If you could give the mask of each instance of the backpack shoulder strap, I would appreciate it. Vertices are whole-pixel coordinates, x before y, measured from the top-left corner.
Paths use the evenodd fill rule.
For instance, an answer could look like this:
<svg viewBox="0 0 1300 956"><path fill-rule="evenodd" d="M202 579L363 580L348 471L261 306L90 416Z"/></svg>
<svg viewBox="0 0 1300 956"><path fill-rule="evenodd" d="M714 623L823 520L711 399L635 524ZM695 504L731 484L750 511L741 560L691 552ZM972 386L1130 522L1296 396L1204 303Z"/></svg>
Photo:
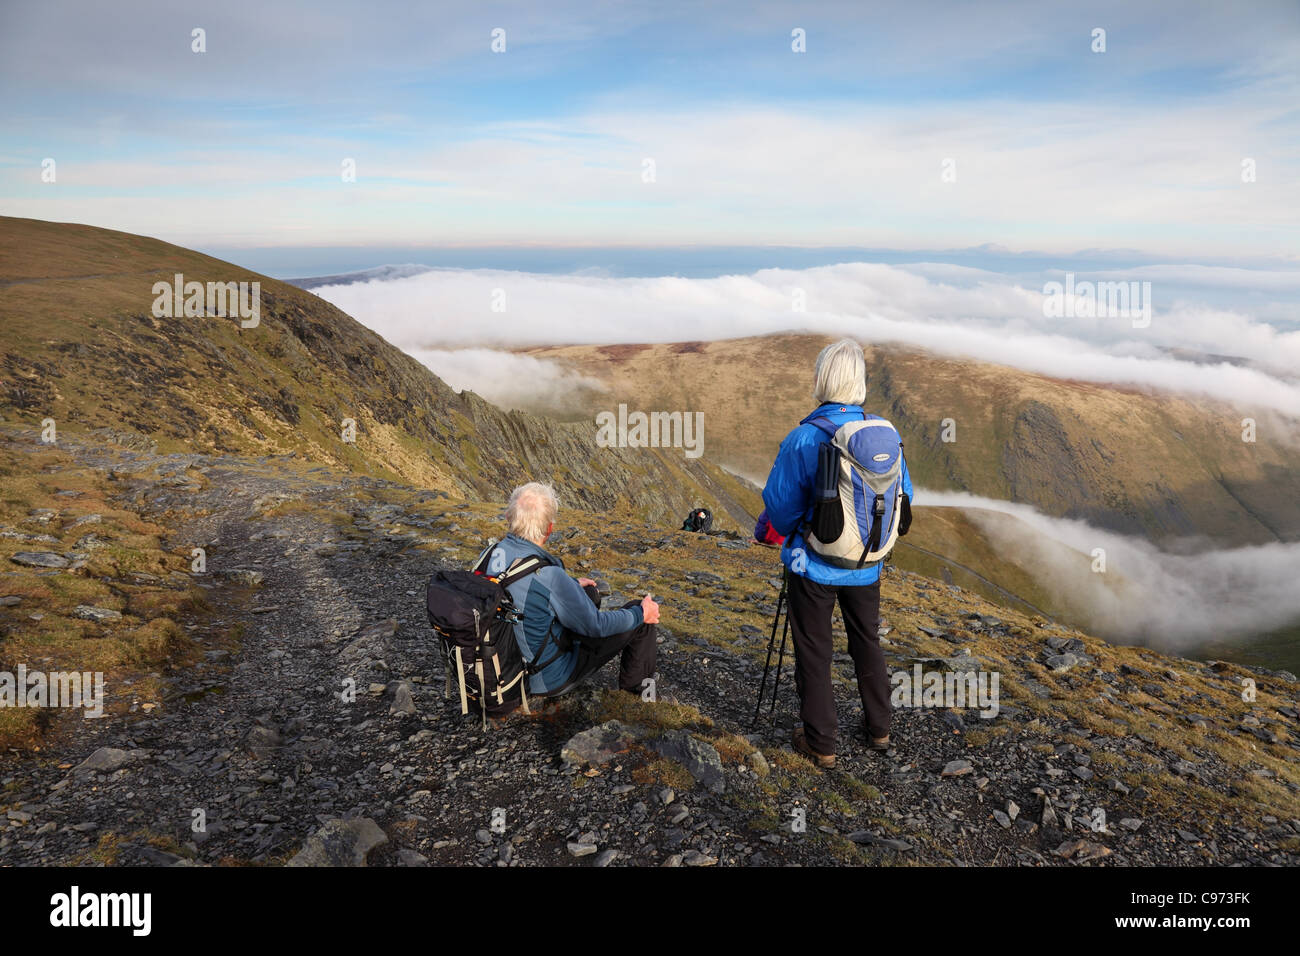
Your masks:
<svg viewBox="0 0 1300 956"><path fill-rule="evenodd" d="M517 560L501 575L497 579L498 584L503 588L507 588L512 584L550 564L551 562L535 555L531 555Z"/></svg>
<svg viewBox="0 0 1300 956"><path fill-rule="evenodd" d="M831 438L833 439L840 426L837 425L824 415L818 415L814 412L800 421L800 424L812 424ZM867 417L865 411L863 411L858 407L865 421Z"/></svg>
<svg viewBox="0 0 1300 956"><path fill-rule="evenodd" d="M817 417L815 418L805 419L804 422L812 424L833 439L839 428L826 417Z"/></svg>
<svg viewBox="0 0 1300 956"><path fill-rule="evenodd" d="M479 559L472 570L476 574L485 575L491 558L492 553L500 543L499 539L498 541L491 541L481 554Z"/></svg>
<svg viewBox="0 0 1300 956"><path fill-rule="evenodd" d="M503 574L495 577L501 586L505 587L542 568L555 563L548 557L532 555L516 559ZM475 574L487 576L492 554L501 541L494 541L486 548L473 570Z"/></svg>

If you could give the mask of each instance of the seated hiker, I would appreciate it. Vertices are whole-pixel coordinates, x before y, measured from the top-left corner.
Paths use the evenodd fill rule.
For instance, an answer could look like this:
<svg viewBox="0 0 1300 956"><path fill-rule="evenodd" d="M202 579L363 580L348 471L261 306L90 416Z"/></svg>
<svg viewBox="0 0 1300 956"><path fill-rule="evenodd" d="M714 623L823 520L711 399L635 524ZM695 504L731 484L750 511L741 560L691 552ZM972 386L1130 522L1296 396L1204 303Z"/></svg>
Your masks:
<svg viewBox="0 0 1300 956"><path fill-rule="evenodd" d="M711 529L713 517L710 511L706 508L696 508L689 513L683 523L681 530L707 534Z"/></svg>
<svg viewBox="0 0 1300 956"><path fill-rule="evenodd" d="M616 656L621 655L618 683L622 690L640 695L644 679L651 678L656 670L658 606L650 594L617 610L599 611L601 598L594 580L567 576L562 561L542 548L553 529L559 503L552 487L532 481L513 490L506 512L509 533L479 559L490 575L501 575L518 559L536 555L544 560L545 567L507 586L511 597L523 620L514 629L523 657L541 668L529 679L528 694L552 697L567 692Z"/></svg>
<svg viewBox="0 0 1300 956"><path fill-rule="evenodd" d="M772 527L766 510L762 510L757 520L754 531L754 539L757 543L772 546L781 546L784 541L784 536L780 534Z"/></svg>

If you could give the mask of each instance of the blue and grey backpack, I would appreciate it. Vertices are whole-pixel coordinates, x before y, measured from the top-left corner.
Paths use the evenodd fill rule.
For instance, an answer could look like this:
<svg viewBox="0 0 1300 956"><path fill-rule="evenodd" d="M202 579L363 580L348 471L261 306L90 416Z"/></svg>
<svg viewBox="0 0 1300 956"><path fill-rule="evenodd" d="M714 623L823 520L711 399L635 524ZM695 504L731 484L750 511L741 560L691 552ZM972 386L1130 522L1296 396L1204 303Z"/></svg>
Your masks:
<svg viewBox="0 0 1300 956"><path fill-rule="evenodd" d="M810 416L800 423L812 423L831 439L820 445L812 520L803 528L807 546L833 566L856 569L881 560L892 550L900 533L906 533L910 507L902 487L902 439L892 424L883 418L866 418L837 426L827 418Z"/></svg>

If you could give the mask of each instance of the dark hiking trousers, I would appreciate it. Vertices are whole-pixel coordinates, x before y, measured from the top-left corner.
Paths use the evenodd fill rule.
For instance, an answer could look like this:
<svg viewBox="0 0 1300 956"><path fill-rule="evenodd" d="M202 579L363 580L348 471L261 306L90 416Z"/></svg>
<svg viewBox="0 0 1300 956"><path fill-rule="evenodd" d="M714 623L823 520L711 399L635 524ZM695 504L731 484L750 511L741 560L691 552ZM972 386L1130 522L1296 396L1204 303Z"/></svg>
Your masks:
<svg viewBox="0 0 1300 956"><path fill-rule="evenodd" d="M549 697L561 695L571 690L587 677L600 669L616 655L621 654L618 683L621 690L639 695L642 691L642 681L653 676L656 668L657 650L657 631L655 625L643 623L634 629L604 638L591 638L570 632L569 636L579 647L573 672L562 687L545 695ZM601 600L598 589L589 585L583 589L599 609ZM632 601L623 606L627 608L639 606L639 602Z"/></svg>
<svg viewBox="0 0 1300 956"><path fill-rule="evenodd" d="M868 731L872 737L883 737L888 733L892 716L889 677L879 639L879 582L866 586L826 586L792 573L788 577L788 612L796 659L795 680L801 703L800 713L808 743L816 752L829 755L837 752L838 721L832 682L832 612L837 599L845 622L849 652L853 660Z"/></svg>

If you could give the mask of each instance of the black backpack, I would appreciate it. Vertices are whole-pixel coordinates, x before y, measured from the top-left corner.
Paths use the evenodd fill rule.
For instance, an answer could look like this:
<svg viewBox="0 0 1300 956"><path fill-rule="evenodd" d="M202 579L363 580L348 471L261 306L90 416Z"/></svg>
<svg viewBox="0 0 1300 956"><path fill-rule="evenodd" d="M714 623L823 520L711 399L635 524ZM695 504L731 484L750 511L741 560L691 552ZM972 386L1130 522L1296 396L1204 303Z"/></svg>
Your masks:
<svg viewBox="0 0 1300 956"><path fill-rule="evenodd" d="M689 513L684 521L681 530L704 533L711 531L713 516L707 508L698 508Z"/></svg>
<svg viewBox="0 0 1300 956"><path fill-rule="evenodd" d="M427 586L426 604L429 620L442 641L446 679L444 697L449 694L453 672L457 677L462 715L468 714L471 701L482 714L485 730L488 715L507 715L522 703L525 713L529 713L526 686L528 676L541 670L563 652L562 647L549 659L539 663L540 651L532 663L525 661L515 637L515 624L520 621L520 612L514 607L507 586L551 563L535 555L516 560L501 576L491 577L485 572L494 546L488 548L475 571L441 570L434 573Z"/></svg>

